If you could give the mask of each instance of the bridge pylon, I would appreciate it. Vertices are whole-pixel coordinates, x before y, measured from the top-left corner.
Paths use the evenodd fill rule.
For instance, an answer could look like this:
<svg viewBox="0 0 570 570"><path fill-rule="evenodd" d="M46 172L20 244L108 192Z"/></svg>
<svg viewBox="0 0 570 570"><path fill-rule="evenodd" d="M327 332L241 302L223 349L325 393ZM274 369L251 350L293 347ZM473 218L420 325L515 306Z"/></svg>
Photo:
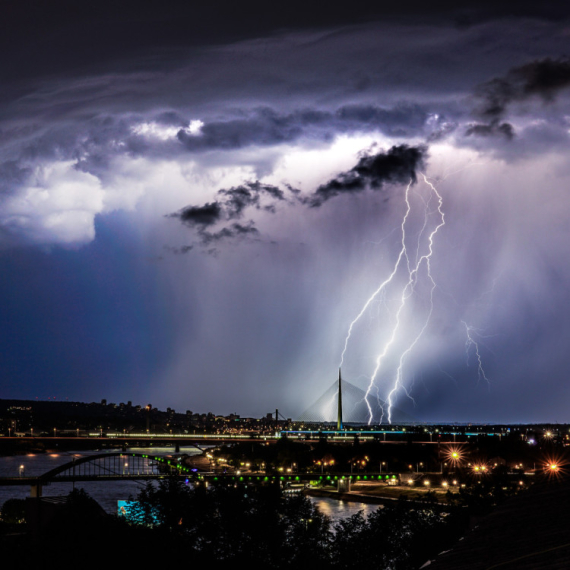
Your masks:
<svg viewBox="0 0 570 570"><path fill-rule="evenodd" d="M338 398L337 421L337 431L343 430L342 407L342 386L341 373L341 369L339 366L338 389Z"/></svg>

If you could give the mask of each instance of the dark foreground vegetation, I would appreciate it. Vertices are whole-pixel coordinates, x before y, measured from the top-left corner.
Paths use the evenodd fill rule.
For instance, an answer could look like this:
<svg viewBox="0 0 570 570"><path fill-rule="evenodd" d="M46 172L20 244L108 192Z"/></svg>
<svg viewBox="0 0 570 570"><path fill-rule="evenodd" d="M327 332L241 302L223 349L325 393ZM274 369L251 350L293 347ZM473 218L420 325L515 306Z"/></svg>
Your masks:
<svg viewBox="0 0 570 570"><path fill-rule="evenodd" d="M139 566L158 559L167 560L167 565L180 564L213 568L232 567L313 568L347 569L369 567L398 570L414 569L457 540L465 526L465 516L459 513L444 515L436 513L430 507L410 509L404 502L378 510L366 517L358 514L334 525L302 494L286 498L276 486L190 487L177 479L163 480L158 487L148 486L134 499L125 516L111 516L103 514L97 503L81 490L75 490L67 498L55 518L38 533L22 532L17 504L10 504L3 523L0 555L6 568L62 568L82 566L92 556L114 559L116 568L130 562Z"/></svg>

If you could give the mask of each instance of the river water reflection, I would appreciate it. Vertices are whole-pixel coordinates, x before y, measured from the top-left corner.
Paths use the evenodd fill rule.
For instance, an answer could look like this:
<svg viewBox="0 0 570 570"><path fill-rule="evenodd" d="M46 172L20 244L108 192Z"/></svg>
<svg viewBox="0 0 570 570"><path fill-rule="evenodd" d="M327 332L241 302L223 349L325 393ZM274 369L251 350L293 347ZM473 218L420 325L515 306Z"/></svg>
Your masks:
<svg viewBox="0 0 570 570"><path fill-rule="evenodd" d="M85 451L48 454L33 454L17 456L0 457L0 477L37 476L66 463L72 461L73 457L83 457L103 453L99 451L83 452ZM117 500L123 500L135 495L146 485L146 481L113 481L104 483L92 482L84 482L75 485L82 488L91 496L109 513L117 513ZM361 510L365 515L377 509L377 505L339 501L333 499L311 496L311 500L323 514L328 515L333 523L343 518L348 517ZM24 499L30 495L30 489L25 486L14 486L10 487L0 487L0 507L7 499L16 498ZM72 483L57 483L44 487L43 496L59 496L68 494L73 488ZM173 454L173 449L169 448L151 447L153 448L138 448L132 452L153 455ZM180 448L180 453L194 455L202 453L194 448ZM121 450L105 450L110 453Z"/></svg>

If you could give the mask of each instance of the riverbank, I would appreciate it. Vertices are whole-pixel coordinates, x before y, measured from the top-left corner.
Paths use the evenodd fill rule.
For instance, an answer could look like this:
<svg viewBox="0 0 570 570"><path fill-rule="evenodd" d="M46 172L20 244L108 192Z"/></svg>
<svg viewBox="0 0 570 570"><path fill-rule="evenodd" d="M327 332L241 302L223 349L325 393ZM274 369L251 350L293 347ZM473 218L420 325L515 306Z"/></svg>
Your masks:
<svg viewBox="0 0 570 570"><path fill-rule="evenodd" d="M411 507L424 508L430 508L441 512L450 510L450 505L443 502L430 502L410 498L410 494L402 490L398 496L391 496L377 492L373 494L354 491L346 492L339 492L333 489L314 488L310 487L303 490L305 495L312 497L319 497L328 498L340 501L355 502L380 505L395 505L402 501L407 505Z"/></svg>

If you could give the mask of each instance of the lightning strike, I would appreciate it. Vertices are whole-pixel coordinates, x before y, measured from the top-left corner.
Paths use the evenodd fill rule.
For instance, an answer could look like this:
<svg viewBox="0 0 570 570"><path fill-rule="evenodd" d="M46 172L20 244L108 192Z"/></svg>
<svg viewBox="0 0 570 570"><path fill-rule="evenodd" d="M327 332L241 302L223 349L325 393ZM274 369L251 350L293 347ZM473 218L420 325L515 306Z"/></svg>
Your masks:
<svg viewBox="0 0 570 570"><path fill-rule="evenodd" d="M403 257L407 255L405 241L406 234L405 231L405 225L411 210L411 206L409 200L409 191L412 184L412 180L408 183L405 193L406 211L402 221L401 228L402 237L401 244L401 248L399 254L392 271L386 280L382 282L375 292L368 299L359 313L354 320L350 323L344 346L342 353L339 367L342 367L349 340L354 326L360 319L374 300L386 287L393 279L397 272Z"/></svg>
<svg viewBox="0 0 570 570"><path fill-rule="evenodd" d="M383 361L391 348L399 337L403 312L408 304L408 300L416 293L416 287L421 276L420 272L425 266L425 271L429 285L428 307L427 314L419 331L407 345L400 355L399 362L392 385L386 400L388 422L391 423L392 398L403 385L403 371L406 358L415 347L423 335L430 321L433 310L433 296L436 285L431 272L431 260L433 253L434 239L440 228L445 225L445 215L443 211L443 198L424 173L422 174L424 182L430 189L430 194L427 199L419 198L423 201L424 213L423 224L418 234L415 246L415 264L412 260L408 250L406 230L412 208L410 200L410 190L413 180L407 185L405 193L406 210L401 225L401 247L396 261L390 274L369 298L354 320L350 323L341 357L342 364L348 345L354 327L376 297L386 289L388 285L395 281L396 276L401 267L405 267L407 274L407 279L399 295L399 301L393 325L389 336L376 360L376 366L370 378L368 387L364 398L369 412L369 425L373 420L373 411L369 401L369 397L373 389L379 397L379 388L375 381L380 372ZM433 215L437 215L437 222L425 239L425 235L430 219ZM433 199L437 199L437 207L432 211L430 205ZM427 246L427 251L420 256L422 243ZM384 410L380 422L381 424L384 416Z"/></svg>
<svg viewBox="0 0 570 570"><path fill-rule="evenodd" d="M423 173L424 181L431 189L438 201L437 210L440 220L428 236L428 252L416 259L416 265L409 273L409 279L403 290L392 334L381 355L377 360L376 367L370 379L369 389L373 384L380 369L381 363L388 349L395 340L400 324L400 315L406 305L406 301L415 291L420 268L425 263L427 278L431 284L429 296L429 310L420 331L408 346L401 354L394 382L386 400L388 411L388 422L391 423L392 397L402 385L403 368L405 359L417 344L427 328L433 312L433 295L436 285L431 273L431 258L433 254L433 241L439 229L445 225L445 215L442 209L443 203L442 196ZM429 200L426 204L424 227L421 232L422 234L427 223ZM369 424L373 421L372 412L369 418ZM368 396L370 389L366 395Z"/></svg>
<svg viewBox="0 0 570 570"><path fill-rule="evenodd" d="M467 339L465 344L467 359L467 365L469 365L469 353L471 348L474 347L476 357L478 366L477 365L478 378L480 381L482 377L490 385L490 380L486 375L483 366L481 356L479 350L479 344L473 337L471 333L479 334L478 333L477 329L469 325L465 321L461 321L465 327Z"/></svg>

